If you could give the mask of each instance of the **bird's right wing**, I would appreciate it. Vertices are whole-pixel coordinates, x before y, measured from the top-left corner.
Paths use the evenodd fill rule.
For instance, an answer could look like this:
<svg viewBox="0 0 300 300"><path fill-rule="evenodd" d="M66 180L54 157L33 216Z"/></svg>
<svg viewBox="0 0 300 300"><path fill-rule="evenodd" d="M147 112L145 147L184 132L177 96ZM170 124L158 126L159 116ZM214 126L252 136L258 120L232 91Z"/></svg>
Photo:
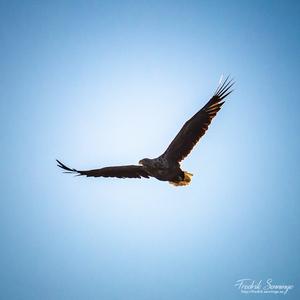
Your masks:
<svg viewBox="0 0 300 300"><path fill-rule="evenodd" d="M58 160L56 160L58 164L57 166L61 168L67 172L65 173L71 173L76 174L79 176L84 175L88 177L107 177L128 178L142 178L140 177L148 178L150 177L148 173L145 171L143 166L132 165L120 166L105 167L100 169L87 170L83 171L69 168Z"/></svg>
<svg viewBox="0 0 300 300"><path fill-rule="evenodd" d="M234 83L228 76L225 81L220 84L212 98L208 101L206 105L200 110L190 119L185 123L177 135L173 140L167 149L162 155L169 160L179 162L181 161L188 155L199 140L205 133L212 120L220 109L224 102L224 100L232 91L231 89Z"/></svg>

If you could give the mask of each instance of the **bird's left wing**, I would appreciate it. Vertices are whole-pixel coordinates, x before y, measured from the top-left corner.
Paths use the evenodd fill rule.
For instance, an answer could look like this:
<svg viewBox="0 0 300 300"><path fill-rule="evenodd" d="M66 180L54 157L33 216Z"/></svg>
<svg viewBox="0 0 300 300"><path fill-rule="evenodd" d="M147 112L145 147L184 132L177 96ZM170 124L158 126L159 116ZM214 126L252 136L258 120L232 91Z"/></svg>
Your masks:
<svg viewBox="0 0 300 300"><path fill-rule="evenodd" d="M220 109L224 102L224 98L228 96L232 92L231 87L233 86L234 82L227 77L225 81L221 84L220 84L212 98L208 102L207 104L190 119L185 123L177 135L173 140L167 149L162 155L164 157L169 160L179 162L183 160L190 152L199 140L205 133L208 127L212 120Z"/></svg>
<svg viewBox="0 0 300 300"><path fill-rule="evenodd" d="M79 175L77 176L84 175L88 177L107 177L128 178L139 178L143 177L145 178L149 178L149 174L144 170L143 166L132 165L120 166L104 167L104 168L89 170L83 170L85 171L80 170L72 169L68 167L62 163L58 160L56 160L58 164L59 167L66 171L66 173L73 173Z"/></svg>

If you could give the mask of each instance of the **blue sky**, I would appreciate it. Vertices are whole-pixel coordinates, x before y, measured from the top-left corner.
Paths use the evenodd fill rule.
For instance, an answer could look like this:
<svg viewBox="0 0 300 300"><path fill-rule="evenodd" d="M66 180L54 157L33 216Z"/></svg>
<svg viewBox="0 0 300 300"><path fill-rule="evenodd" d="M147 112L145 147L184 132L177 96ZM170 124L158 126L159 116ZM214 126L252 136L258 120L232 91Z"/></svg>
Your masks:
<svg viewBox="0 0 300 300"><path fill-rule="evenodd" d="M2 299L188 299L241 299L245 297L234 285L239 278L270 279L279 284L292 284L296 286L283 298L299 300L299 116L299 20L300 6L296 1L10 1L0 1L0 54L1 164L0 273L0 290ZM183 169L194 174L191 186L179 188L154 180L126 180L81 178L62 174L55 164L56 157L74 168L87 169L111 165L136 163L143 157L155 157L162 153L185 121L205 104L215 89L221 74L231 74L237 81L235 89L204 137L183 164ZM275 295L248 295L253 299L272 299Z"/></svg>

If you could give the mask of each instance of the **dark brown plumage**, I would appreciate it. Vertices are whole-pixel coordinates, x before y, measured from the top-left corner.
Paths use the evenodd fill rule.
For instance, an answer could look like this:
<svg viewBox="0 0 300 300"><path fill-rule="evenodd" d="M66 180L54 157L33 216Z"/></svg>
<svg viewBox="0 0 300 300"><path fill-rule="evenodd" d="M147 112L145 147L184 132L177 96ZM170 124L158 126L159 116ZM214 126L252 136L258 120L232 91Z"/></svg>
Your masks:
<svg viewBox="0 0 300 300"><path fill-rule="evenodd" d="M191 180L192 174L181 170L180 163L188 155L199 140L205 133L210 123L224 103L224 99L231 93L234 82L227 77L224 82L220 84L213 96L202 109L197 112L193 117L186 122L163 154L155 159L150 159L146 158L139 161L139 165L117 166L84 171L69 168L59 161L57 160L58 166L66 171L66 173L74 173L78 175L85 175L89 177L106 177L129 178L145 178L154 177L159 180L163 181L167 181L177 186L187 185Z"/></svg>
<svg viewBox="0 0 300 300"><path fill-rule="evenodd" d="M163 155L169 160L174 160L178 162L182 161L191 151L196 144L199 140L205 133L212 120L216 115L221 108L224 103L223 99L229 95L232 91L230 89L235 82L229 81L227 77L223 84L219 86L214 95L203 108L199 111L190 119L185 123L177 135L166 150Z"/></svg>
<svg viewBox="0 0 300 300"><path fill-rule="evenodd" d="M107 177L128 178L139 178L143 177L145 178L149 178L149 176L142 166L131 165L123 166L114 166L97 169L83 171L79 171L75 169L71 169L66 166L61 162L58 160L56 160L58 164L59 167L67 171L64 172L67 173L77 173L78 176L83 175L87 176L88 177Z"/></svg>

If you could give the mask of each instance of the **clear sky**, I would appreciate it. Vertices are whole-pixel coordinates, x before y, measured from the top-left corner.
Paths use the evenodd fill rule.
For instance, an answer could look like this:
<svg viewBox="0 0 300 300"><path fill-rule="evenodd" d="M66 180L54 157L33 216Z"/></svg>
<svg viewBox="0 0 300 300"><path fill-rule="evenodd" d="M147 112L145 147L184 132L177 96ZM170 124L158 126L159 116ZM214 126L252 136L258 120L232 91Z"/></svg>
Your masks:
<svg viewBox="0 0 300 300"><path fill-rule="evenodd" d="M299 286L299 210L300 206L299 137L299 40L299 1L28 1L2 1L0 5L0 89L1 131L0 290L0 299L55 299L152 300L245 299L234 283L241 278L260 280L273 279L274 283L296 285L283 299L300 299ZM162 153L185 121L205 104L217 86L221 74L231 74L237 81L235 89L203 138L183 164L183 169L194 174L191 186L179 188L151 179L138 180L98 179L64 175L56 166L56 157L74 168L87 169L111 165L136 163L143 157L155 157ZM274 295L249 295L249 299L274 299Z"/></svg>

